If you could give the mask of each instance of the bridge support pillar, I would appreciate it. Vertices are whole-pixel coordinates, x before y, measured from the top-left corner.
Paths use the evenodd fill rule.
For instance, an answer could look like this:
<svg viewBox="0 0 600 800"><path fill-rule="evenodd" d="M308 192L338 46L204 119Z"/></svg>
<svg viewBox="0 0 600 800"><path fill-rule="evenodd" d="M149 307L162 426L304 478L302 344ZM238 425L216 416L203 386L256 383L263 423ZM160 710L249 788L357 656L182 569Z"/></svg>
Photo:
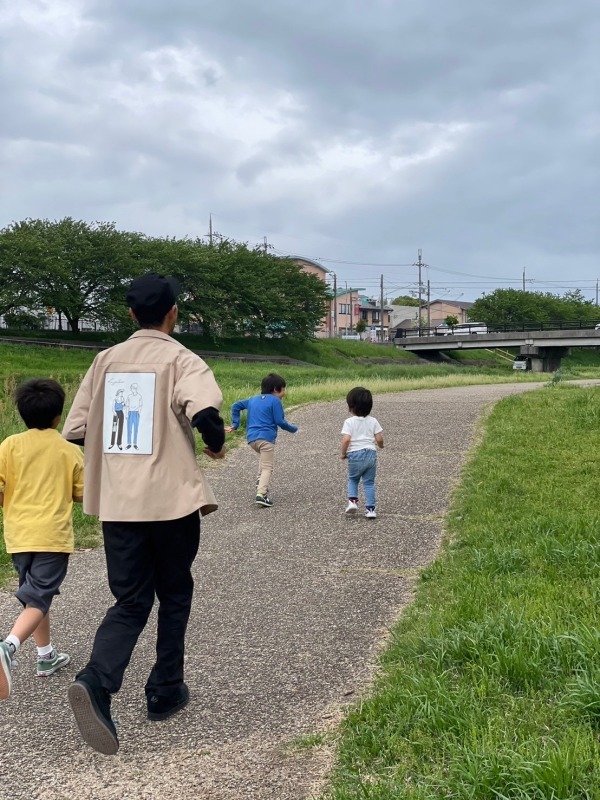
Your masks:
<svg viewBox="0 0 600 800"><path fill-rule="evenodd" d="M540 373L545 372L553 372L560 369L562 358L570 354L570 348L566 347L542 347L531 345L522 345L520 348L520 355L525 356L530 359L531 367L532 372Z"/></svg>

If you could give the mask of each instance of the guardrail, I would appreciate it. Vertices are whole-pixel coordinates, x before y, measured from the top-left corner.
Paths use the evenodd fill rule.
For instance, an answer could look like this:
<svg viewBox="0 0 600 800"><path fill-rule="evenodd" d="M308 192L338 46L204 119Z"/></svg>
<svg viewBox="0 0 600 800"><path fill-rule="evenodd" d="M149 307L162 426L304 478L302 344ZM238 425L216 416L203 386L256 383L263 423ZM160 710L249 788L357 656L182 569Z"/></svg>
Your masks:
<svg viewBox="0 0 600 800"><path fill-rule="evenodd" d="M600 329L600 320L562 320L558 321L532 322L524 321L515 323L499 324L471 323L460 324L452 327L448 326L425 327L410 329L396 329L395 339L415 337L432 336L473 335L492 333L556 330L589 330Z"/></svg>

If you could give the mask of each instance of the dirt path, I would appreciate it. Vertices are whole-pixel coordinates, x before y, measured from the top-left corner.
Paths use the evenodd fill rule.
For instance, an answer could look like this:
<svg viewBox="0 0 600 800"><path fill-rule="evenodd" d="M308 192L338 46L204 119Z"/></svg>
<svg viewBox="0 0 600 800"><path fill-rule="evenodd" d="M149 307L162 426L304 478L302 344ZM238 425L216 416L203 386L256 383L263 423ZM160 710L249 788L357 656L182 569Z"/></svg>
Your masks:
<svg viewBox="0 0 600 800"><path fill-rule="evenodd" d="M34 646L28 642L21 651L12 698L0 706L1 799L118 800L305 800L312 795L328 764L328 753L296 746L298 738L330 727L367 681L379 643L411 596L412 576L434 556L440 540L442 516L484 406L504 396L529 390L535 385L510 384L401 393L377 397L374 412L384 427L386 446L378 462L378 520L344 518L345 466L339 459L340 428L347 411L343 402L310 406L291 415L301 429L295 436L280 433L272 494L276 507L262 510L252 504L256 469L255 454L243 446L210 473L221 508L203 522L201 553L196 562L197 589L188 638L186 672L193 700L185 711L163 724L146 721L143 688L153 657L153 620L141 638L120 693L113 702L113 712L119 723L121 747L117 757L99 756L80 742L66 699L66 688L89 654L93 634L110 601L102 551L77 553L54 611L54 643L71 653L72 663L58 676L45 680L33 678ZM8 591L0 593L0 629L6 630L16 610L16 601Z"/></svg>

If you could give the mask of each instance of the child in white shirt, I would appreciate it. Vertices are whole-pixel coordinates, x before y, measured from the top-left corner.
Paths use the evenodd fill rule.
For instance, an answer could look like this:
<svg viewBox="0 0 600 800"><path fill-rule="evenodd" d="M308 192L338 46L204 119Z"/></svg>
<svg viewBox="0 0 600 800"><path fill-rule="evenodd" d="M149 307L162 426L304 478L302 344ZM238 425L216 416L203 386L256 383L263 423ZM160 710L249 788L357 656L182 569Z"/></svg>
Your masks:
<svg viewBox="0 0 600 800"><path fill-rule="evenodd" d="M376 519L375 481L377 462L377 448L383 448L384 444L381 425L371 414L373 399L370 391L362 387L355 387L347 394L346 401L352 416L345 420L342 430L341 458L348 460L348 503L344 513L355 514L358 510L358 488L361 478L365 496L366 511L365 518Z"/></svg>

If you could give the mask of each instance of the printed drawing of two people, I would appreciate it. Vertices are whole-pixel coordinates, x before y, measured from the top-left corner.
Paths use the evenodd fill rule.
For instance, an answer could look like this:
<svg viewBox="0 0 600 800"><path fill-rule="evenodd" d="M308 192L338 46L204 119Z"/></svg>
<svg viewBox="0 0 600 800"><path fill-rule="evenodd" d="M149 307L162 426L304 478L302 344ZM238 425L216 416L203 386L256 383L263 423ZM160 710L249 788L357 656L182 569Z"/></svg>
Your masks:
<svg viewBox="0 0 600 800"><path fill-rule="evenodd" d="M122 439L125 416L125 412L127 416L127 444L126 449L138 449L138 435L141 409L143 404L142 396L138 391L138 386L135 382L130 385L131 392L125 400L123 389L117 390L113 403L113 415L111 441L108 449L112 449L116 443L119 450L122 450Z"/></svg>

